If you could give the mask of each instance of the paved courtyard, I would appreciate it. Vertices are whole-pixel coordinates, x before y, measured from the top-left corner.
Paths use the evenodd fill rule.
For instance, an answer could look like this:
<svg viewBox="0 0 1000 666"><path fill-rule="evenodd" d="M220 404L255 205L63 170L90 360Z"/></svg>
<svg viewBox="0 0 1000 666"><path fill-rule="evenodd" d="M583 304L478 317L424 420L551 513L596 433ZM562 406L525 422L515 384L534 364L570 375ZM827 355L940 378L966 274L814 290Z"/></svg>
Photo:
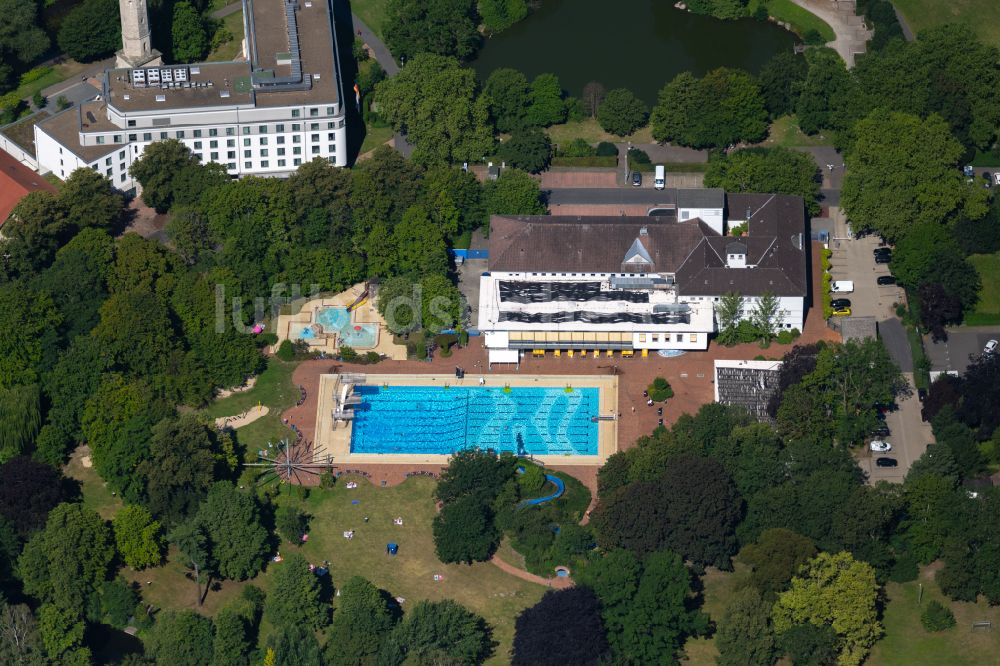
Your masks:
<svg viewBox="0 0 1000 666"><path fill-rule="evenodd" d="M961 327L948 329L948 341L934 343L929 336L925 336L925 348L932 365L932 371L956 371L964 373L970 362L981 355L986 342L991 339L1000 340L1000 326L988 327Z"/></svg>

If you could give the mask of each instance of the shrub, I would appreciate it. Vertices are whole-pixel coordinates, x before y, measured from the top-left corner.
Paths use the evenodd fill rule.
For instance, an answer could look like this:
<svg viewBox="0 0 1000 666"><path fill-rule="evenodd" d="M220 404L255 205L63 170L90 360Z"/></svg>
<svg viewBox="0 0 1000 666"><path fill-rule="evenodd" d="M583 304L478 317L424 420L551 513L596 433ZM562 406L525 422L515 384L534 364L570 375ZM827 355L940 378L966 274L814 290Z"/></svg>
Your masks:
<svg viewBox="0 0 1000 666"><path fill-rule="evenodd" d="M441 349L442 357L447 357L451 355L451 347L458 341L458 337L453 334L442 334L435 336L434 341L437 347Z"/></svg>
<svg viewBox="0 0 1000 666"><path fill-rule="evenodd" d="M814 28L811 28L804 33L803 38L804 43L811 46L818 46L823 45L825 41L819 31Z"/></svg>
<svg viewBox="0 0 1000 666"><path fill-rule="evenodd" d="M293 344L290 340L286 339L279 346L276 355L280 360L287 362L294 360L295 356L295 349Z"/></svg>
<svg viewBox="0 0 1000 666"><path fill-rule="evenodd" d="M419 360L423 360L427 358L427 347L425 342L419 340L414 346L414 350L413 355Z"/></svg>
<svg viewBox="0 0 1000 666"><path fill-rule="evenodd" d="M595 151L595 155L600 156L618 156L618 148L614 143L603 141L598 144Z"/></svg>
<svg viewBox="0 0 1000 666"><path fill-rule="evenodd" d="M382 356L378 352L372 351L368 351L364 356L364 364L374 364L379 362L382 360Z"/></svg>
<svg viewBox="0 0 1000 666"><path fill-rule="evenodd" d="M562 147L560 151L560 156L573 157L586 157L596 155L596 150L584 138L576 138L567 145ZM616 148L615 154L618 153Z"/></svg>
<svg viewBox="0 0 1000 666"><path fill-rule="evenodd" d="M359 63L369 60L369 52L365 49L363 41L359 38L355 37L352 47L352 54L354 59Z"/></svg>
<svg viewBox="0 0 1000 666"><path fill-rule="evenodd" d="M21 75L18 83L23 86L38 80L50 74L54 69L50 66L45 65L41 66L35 67Z"/></svg>
<svg viewBox="0 0 1000 666"><path fill-rule="evenodd" d="M744 222L739 224L731 226L729 230L730 235L736 237L741 236L747 233L748 227L748 222Z"/></svg>
<svg viewBox="0 0 1000 666"><path fill-rule="evenodd" d="M938 601L931 600L921 614L921 623L927 631L942 631L955 626L956 622L953 612Z"/></svg>
<svg viewBox="0 0 1000 666"><path fill-rule="evenodd" d="M266 332L257 335L255 339L255 345L259 348L272 346L278 342L278 336L274 333Z"/></svg>
<svg viewBox="0 0 1000 666"><path fill-rule="evenodd" d="M36 109L40 109L44 108L47 104L47 99L38 90L32 97L32 102Z"/></svg>
<svg viewBox="0 0 1000 666"><path fill-rule="evenodd" d="M469 339L469 332L463 329L458 332L458 342L460 346L464 347L468 345Z"/></svg>
<svg viewBox="0 0 1000 666"><path fill-rule="evenodd" d="M650 164L651 160L648 154L644 150L633 148L629 152L629 159L638 164Z"/></svg>
<svg viewBox="0 0 1000 666"><path fill-rule="evenodd" d="M58 110L61 111L69 108L73 104L63 95L57 96L56 105Z"/></svg>
<svg viewBox="0 0 1000 666"><path fill-rule="evenodd" d="M276 513L275 520L276 528L279 534L288 542L297 545L302 545L301 536L307 532L308 528L309 517L296 507L287 505L279 508Z"/></svg>
<svg viewBox="0 0 1000 666"><path fill-rule="evenodd" d="M320 487L324 489L330 489L334 487L336 483L336 479L332 473L327 471L320 474Z"/></svg>
<svg viewBox="0 0 1000 666"><path fill-rule="evenodd" d="M655 402L662 402L672 397L674 393L671 387L666 379L662 377L656 377L653 382L647 389L650 398Z"/></svg>
<svg viewBox="0 0 1000 666"><path fill-rule="evenodd" d="M354 363L358 361L359 357L358 353L351 347L343 344L340 348L340 357L342 361L349 363Z"/></svg>
<svg viewBox="0 0 1000 666"><path fill-rule="evenodd" d="M546 480L542 469L534 465L526 465L524 473L517 476L518 483L524 495L531 495L538 492L543 486Z"/></svg>

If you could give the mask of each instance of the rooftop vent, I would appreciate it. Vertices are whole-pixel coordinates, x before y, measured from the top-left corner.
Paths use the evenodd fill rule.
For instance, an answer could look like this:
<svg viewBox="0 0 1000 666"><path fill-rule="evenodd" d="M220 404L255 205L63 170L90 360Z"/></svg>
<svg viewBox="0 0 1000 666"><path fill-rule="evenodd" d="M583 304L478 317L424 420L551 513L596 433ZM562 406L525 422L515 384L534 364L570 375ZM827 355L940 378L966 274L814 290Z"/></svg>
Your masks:
<svg viewBox="0 0 1000 666"><path fill-rule="evenodd" d="M155 101L158 102L165 102L166 100L166 96L164 95L156 95L155 97Z"/></svg>
<svg viewBox="0 0 1000 666"><path fill-rule="evenodd" d="M644 226L640 228L639 234L642 236L648 236L648 227Z"/></svg>
<svg viewBox="0 0 1000 666"><path fill-rule="evenodd" d="M124 94L123 97L125 101L131 100L130 99L130 95L128 94Z"/></svg>

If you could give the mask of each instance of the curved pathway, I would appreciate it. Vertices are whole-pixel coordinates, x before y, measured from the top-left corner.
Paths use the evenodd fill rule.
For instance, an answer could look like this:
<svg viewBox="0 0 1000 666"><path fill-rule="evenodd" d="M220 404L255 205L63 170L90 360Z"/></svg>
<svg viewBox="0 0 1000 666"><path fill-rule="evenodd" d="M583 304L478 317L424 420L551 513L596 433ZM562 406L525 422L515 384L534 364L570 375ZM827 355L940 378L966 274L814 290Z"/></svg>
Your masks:
<svg viewBox="0 0 1000 666"><path fill-rule="evenodd" d="M565 589L575 585L570 577L562 577L544 578L528 572L512 565L501 559L498 555L494 555L490 561L501 570L520 579L555 589Z"/></svg>
<svg viewBox="0 0 1000 666"><path fill-rule="evenodd" d="M371 48L375 58L385 71L388 76L392 76L399 72L399 67L385 44L356 14L352 13L352 22L357 35Z"/></svg>
<svg viewBox="0 0 1000 666"><path fill-rule="evenodd" d="M795 4L819 17L829 24L835 33L836 39L826 45L836 50L846 63L848 68L852 68L855 63L855 56L866 51L867 42L872 34L865 28L863 17L855 15L855 0L792 0Z"/></svg>

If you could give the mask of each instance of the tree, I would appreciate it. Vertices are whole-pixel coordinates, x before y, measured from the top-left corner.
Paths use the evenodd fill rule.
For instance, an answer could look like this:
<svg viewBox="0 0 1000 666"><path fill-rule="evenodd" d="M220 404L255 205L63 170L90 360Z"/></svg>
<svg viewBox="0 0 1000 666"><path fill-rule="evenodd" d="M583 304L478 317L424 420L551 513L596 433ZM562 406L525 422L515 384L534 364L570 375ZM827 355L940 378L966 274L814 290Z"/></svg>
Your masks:
<svg viewBox="0 0 1000 666"><path fill-rule="evenodd" d="M479 45L480 37L476 30L476 4L471 0L393 0L386 5L384 37L386 44L395 57L407 63L411 62L422 54L429 54L467 59L473 55Z"/></svg>
<svg viewBox="0 0 1000 666"><path fill-rule="evenodd" d="M615 135L622 137L630 135L645 124L649 115L648 107L630 91L624 88L619 88L608 91L598 109L596 118L602 129Z"/></svg>
<svg viewBox="0 0 1000 666"><path fill-rule="evenodd" d="M777 54L768 61L761 69L758 79L765 105L772 119L794 112L800 89L807 75L808 69L808 64L805 58L794 53L785 51Z"/></svg>
<svg viewBox="0 0 1000 666"><path fill-rule="evenodd" d="M661 90L650 117L654 140L669 141L698 148L717 147L723 148L736 143L761 141L767 134L767 112L758 86L748 73L738 70L720 68L710 72L701 80L686 72L680 74Z"/></svg>
<svg viewBox="0 0 1000 666"><path fill-rule="evenodd" d="M498 68L492 72L484 84L483 93L490 99L490 111L496 122L497 131L508 133L516 129L523 127L529 103L529 85L525 76L517 70L510 68Z"/></svg>
<svg viewBox="0 0 1000 666"><path fill-rule="evenodd" d="M0 596L0 663L10 664L18 666L45 666L49 663L45 655L45 649L39 631L38 623L27 604L11 604Z"/></svg>
<svg viewBox="0 0 1000 666"><path fill-rule="evenodd" d="M566 117L566 108L560 83L556 75L549 73L538 74L532 82L530 88L530 103L526 116L526 123L532 126L543 127L563 122Z"/></svg>
<svg viewBox="0 0 1000 666"><path fill-rule="evenodd" d="M751 148L735 151L710 160L704 182L706 187L718 187L730 192L763 192L795 195L803 198L810 213L816 216L819 212L818 198L821 179L815 162L810 154L781 147L769 148Z"/></svg>
<svg viewBox="0 0 1000 666"><path fill-rule="evenodd" d="M547 168L551 158L552 146L547 134L535 126L531 128L515 130L510 138L499 145L498 155L514 168L523 170L533 174L538 173Z"/></svg>
<svg viewBox="0 0 1000 666"><path fill-rule="evenodd" d="M963 147L951 136L947 123L937 114L924 119L907 114L876 110L856 124L853 131L855 141L846 153L845 160L848 165L842 191L842 204L858 228L873 230L892 242L904 238L915 224L937 224L962 211L971 217L980 217L986 212L984 188L966 186L956 166Z"/></svg>
<svg viewBox="0 0 1000 666"><path fill-rule="evenodd" d="M538 215L545 214L547 210L538 182L525 172L515 169L508 169L502 173L498 179L493 181L488 181L484 188L484 199L487 215Z"/></svg>
<svg viewBox="0 0 1000 666"><path fill-rule="evenodd" d="M447 246L440 225L435 224L424 206L417 205L412 207L405 212L401 221L395 227L392 240L395 247L395 255L394 270L404 274L411 273L423 276L435 274L444 275L448 268Z"/></svg>
<svg viewBox="0 0 1000 666"><path fill-rule="evenodd" d="M758 334L764 346L768 346L783 324L787 311L782 310L780 300L773 292L765 291L757 300L753 310L750 314L752 323Z"/></svg>
<svg viewBox="0 0 1000 666"><path fill-rule="evenodd" d="M196 585L198 606L202 605L214 572L210 555L210 547L206 529L193 518L187 522L177 526L168 536L169 541L177 547L183 557L186 567L193 572L192 579ZM204 577L204 588L202 586Z"/></svg>
<svg viewBox="0 0 1000 666"><path fill-rule="evenodd" d="M297 545L301 545L303 535L307 533L308 527L309 516L300 510L298 507L290 505L283 505L276 511L275 522L276 528L279 534L288 542Z"/></svg>
<svg viewBox="0 0 1000 666"><path fill-rule="evenodd" d="M853 121L851 103L856 97L856 86L843 60L833 49L822 47L807 49L806 56L808 70L795 104L795 110L801 130L805 133L811 135L818 133L821 129L847 129Z"/></svg>
<svg viewBox="0 0 1000 666"><path fill-rule="evenodd" d="M65 209L67 223L81 230L90 227L100 228L111 231L117 231L125 211L124 195L114 187L110 180L91 169L80 168L73 171L60 188L59 203Z"/></svg>
<svg viewBox="0 0 1000 666"><path fill-rule="evenodd" d="M314 633L299 625L282 625L276 632L270 635L267 642L268 648L274 650L274 665L286 664L300 666L323 666L322 651Z"/></svg>
<svg viewBox="0 0 1000 666"><path fill-rule="evenodd" d="M606 94L606 91L603 85L596 81L591 81L584 86L582 100L587 113L592 117L596 117L599 108Z"/></svg>
<svg viewBox="0 0 1000 666"><path fill-rule="evenodd" d="M728 474L720 463L709 458L681 455L673 457L659 481L633 483L601 499L593 513L592 519L601 547L625 547L639 555L668 548L697 563L728 568L736 547L735 529L742 515L742 502Z"/></svg>
<svg viewBox="0 0 1000 666"><path fill-rule="evenodd" d="M1000 354L983 354L970 363L961 382L962 399L956 415L970 427L976 429L978 439L986 439L992 436L1000 426L1000 413L990 406L998 404L996 400L1000 399Z"/></svg>
<svg viewBox="0 0 1000 666"><path fill-rule="evenodd" d="M955 626L956 622L953 612L947 607L936 600L931 600L921 613L921 623L926 630L931 631L943 631Z"/></svg>
<svg viewBox="0 0 1000 666"><path fill-rule="evenodd" d="M557 591L548 591L537 604L522 611L516 619L512 661L513 665L582 664L596 664L608 649L608 645L602 621L600 604L594 592L587 587L575 587ZM560 650L553 650L553 645L560 645Z"/></svg>
<svg viewBox="0 0 1000 666"><path fill-rule="evenodd" d="M168 526L177 525L195 513L201 501L208 495L209 489L215 477L214 472L217 466L217 458L212 454L218 450L215 438L208 428L193 415L187 414L174 419L163 420L153 428L149 446L149 458L140 467L141 473L146 479L146 506ZM170 474L164 474L162 470L170 470Z"/></svg>
<svg viewBox="0 0 1000 666"><path fill-rule="evenodd" d="M321 628L329 624L330 606L322 601L320 580L309 567L305 558L300 553L291 553L274 573L273 587L265 602L264 616L275 626L299 626L313 630Z"/></svg>
<svg viewBox="0 0 1000 666"><path fill-rule="evenodd" d="M716 309L716 314L719 329L718 340L719 344L728 346L739 342L738 326L743 316L745 300L738 292L732 291L722 295Z"/></svg>
<svg viewBox="0 0 1000 666"><path fill-rule="evenodd" d="M716 637L716 645L720 653L717 663L721 666L771 666L775 660L775 638L770 620L771 606L756 590L747 588L739 591L732 598L719 625Z"/></svg>
<svg viewBox="0 0 1000 666"><path fill-rule="evenodd" d="M30 64L43 54L49 48L50 42L48 36L38 23L38 4L16 0L3 0L0 4L0 13L5 19L0 26L0 60L6 63L16 61L24 65Z"/></svg>
<svg viewBox="0 0 1000 666"><path fill-rule="evenodd" d="M501 534L494 525L492 513L487 505L480 498L473 495L467 495L446 503L433 521L433 532L436 551L438 558L445 563L485 561L490 558L498 546Z"/></svg>
<svg viewBox="0 0 1000 666"><path fill-rule="evenodd" d="M465 161L479 161L493 149L493 128L489 120L488 97L477 95L475 75L471 69L462 68L455 59L439 55L421 54L409 61L399 74L376 85L375 100L379 107L379 113L399 131L405 132L415 147L412 159L419 164L455 163Z"/></svg>
<svg viewBox="0 0 1000 666"><path fill-rule="evenodd" d="M62 501L67 498L63 488L64 480L59 472L51 466L37 462L26 456L17 456L0 465L0 516L7 520L21 538L26 538L45 525L49 512Z"/></svg>
<svg viewBox="0 0 1000 666"><path fill-rule="evenodd" d="M259 507L256 499L225 482L218 482L212 485L205 500L201 505L196 516L196 521L200 524L206 535L211 568L224 578L235 580L245 580L260 571L269 550L267 530L261 524Z"/></svg>
<svg viewBox="0 0 1000 666"><path fill-rule="evenodd" d="M5 333L0 338L0 388L34 383L37 379L46 349L55 349L57 331L61 318L51 298L45 293L34 292L17 283L0 284L0 327Z"/></svg>
<svg viewBox="0 0 1000 666"><path fill-rule="evenodd" d="M172 28L172 50L175 61L180 62L197 62L203 59L208 52L209 42L205 27L199 14L189 2L184 1L174 4Z"/></svg>
<svg viewBox="0 0 1000 666"><path fill-rule="evenodd" d="M810 624L797 624L785 631L780 637L780 646L788 655L794 665L821 666L834 666L838 661L838 636L830 626Z"/></svg>
<svg viewBox="0 0 1000 666"><path fill-rule="evenodd" d="M41 426L40 393L38 385L31 384L4 388L0 387L0 463L5 462L23 453L35 439Z"/></svg>
<svg viewBox="0 0 1000 666"><path fill-rule="evenodd" d="M478 4L478 10L487 29L493 33L499 33L526 17L528 13L528 8L526 0L481 0Z"/></svg>
<svg viewBox="0 0 1000 666"><path fill-rule="evenodd" d="M60 49L72 58L81 62L90 62L113 54L121 45L121 26L115 0L85 0L65 16L61 22L57 40Z"/></svg>
<svg viewBox="0 0 1000 666"><path fill-rule="evenodd" d="M247 620L234 610L227 607L220 610L214 618L215 632L213 643L213 656L210 666L250 666L250 654L253 649Z"/></svg>
<svg viewBox="0 0 1000 666"><path fill-rule="evenodd" d="M492 639L490 626L482 618L453 601L446 600L438 602L420 601L405 615L404 619L393 631L383 646L378 663L398 665L405 663L447 663L480 664L492 654L495 644Z"/></svg>
<svg viewBox="0 0 1000 666"><path fill-rule="evenodd" d="M468 495L476 497L486 504L491 503L514 477L518 461L510 452L503 452L498 455L494 451L475 448L470 448L459 451L452 455L447 466L440 476L435 491L435 498L446 505Z"/></svg>
<svg viewBox="0 0 1000 666"><path fill-rule="evenodd" d="M50 663L71 666L89 666L92 662L89 648L82 647L86 626L81 610L77 608L66 608L54 603L44 603L39 607L38 616L40 633Z"/></svg>
<svg viewBox="0 0 1000 666"><path fill-rule="evenodd" d="M129 621L136 609L139 602L139 596L132 584L120 576L113 580L107 581L100 588L100 611L102 621L119 630L123 630L129 625Z"/></svg>
<svg viewBox="0 0 1000 666"><path fill-rule="evenodd" d="M157 666L184 664L191 666L210 666L213 654L213 628L211 620L191 610L174 611L164 610L158 616L156 622L143 641L148 654L152 656Z"/></svg>
<svg viewBox="0 0 1000 666"><path fill-rule="evenodd" d="M44 529L30 538L21 554L18 564L25 593L43 601L79 613L94 596L107 577L114 553L110 530L97 513L86 509L82 505L64 503L55 507L49 515Z"/></svg>
<svg viewBox="0 0 1000 666"><path fill-rule="evenodd" d="M380 646L395 625L395 618L386 601L386 595L366 579L356 576L349 579L340 590L337 609L330 626L325 655L327 663L333 666L359 666L370 662L377 654Z"/></svg>
<svg viewBox="0 0 1000 666"><path fill-rule="evenodd" d="M766 601L773 601L780 592L784 591L795 574L799 571L800 567L816 555L817 549L811 540L787 529L773 527L762 532L756 542L744 546L739 555L740 560L751 567L750 581Z"/></svg>
<svg viewBox="0 0 1000 666"><path fill-rule="evenodd" d="M112 521L117 548L126 564L134 570L159 565L163 558L166 546L161 526L144 507L131 505L124 507L114 517Z"/></svg>
<svg viewBox="0 0 1000 666"><path fill-rule="evenodd" d="M106 355L117 368L130 375L157 379L164 374L171 356L178 346L173 329L169 311L165 304L152 293L140 291L113 294L102 306L100 312L101 321L91 334L104 346ZM144 342L140 345L135 342L139 340Z"/></svg>
<svg viewBox="0 0 1000 666"><path fill-rule="evenodd" d="M847 666L855 666L861 663L883 630L877 618L878 585L871 565L856 561L847 551L835 554L821 553L804 565L800 574L792 579L790 589L780 594L774 607L774 627L781 634L797 624L808 623L820 626L830 625L843 643L838 663Z"/></svg>
<svg viewBox="0 0 1000 666"><path fill-rule="evenodd" d="M920 318L923 328L931 333L932 338L935 342L946 340L948 336L945 327L951 324L960 324L963 317L962 301L948 293L944 286L938 283L925 283L919 287L917 294L920 302ZM973 275L978 278L973 268Z"/></svg>
<svg viewBox="0 0 1000 666"><path fill-rule="evenodd" d="M171 208L178 193L176 183L178 174L190 167L198 165L198 161L187 146L177 139L169 139L155 142L145 148L141 157L132 163L129 169L130 175L138 181L142 187L142 197L144 202L161 213L165 213ZM176 5L175 11L187 11L181 7L191 8L189 3L181 2Z"/></svg>

